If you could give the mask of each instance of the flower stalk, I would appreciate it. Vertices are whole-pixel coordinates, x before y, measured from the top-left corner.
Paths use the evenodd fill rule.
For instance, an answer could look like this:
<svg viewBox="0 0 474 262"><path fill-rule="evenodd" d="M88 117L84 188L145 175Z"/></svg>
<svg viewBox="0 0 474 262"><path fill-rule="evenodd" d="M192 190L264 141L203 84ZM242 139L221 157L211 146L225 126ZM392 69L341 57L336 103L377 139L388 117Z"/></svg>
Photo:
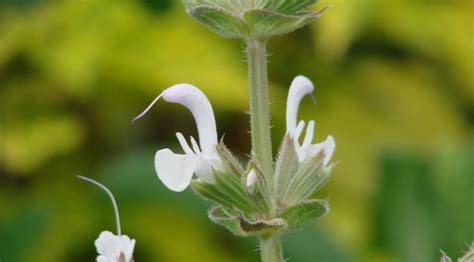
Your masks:
<svg viewBox="0 0 474 262"><path fill-rule="evenodd" d="M264 262L277 262L284 261L281 243L280 241L280 237L275 234L271 236L264 236L260 237L260 245L261 261Z"/></svg>
<svg viewBox="0 0 474 262"><path fill-rule="evenodd" d="M266 40L254 39L246 39L247 48L248 76L249 80L251 131L252 154L257 161L257 164L261 167L264 178L268 181L273 181L273 162L270 123L267 62ZM283 256L281 244L278 235L276 233L269 235L260 237L261 262L276 262L283 261ZM274 218L276 210L276 202L274 201L270 205L269 218ZM273 195L269 199L274 199L275 192L274 191L273 182L269 182L267 192Z"/></svg>
<svg viewBox="0 0 474 262"><path fill-rule="evenodd" d="M253 39L247 39L247 46L248 75L249 79L250 105L251 130L252 146L252 154L256 159L258 164L262 169L264 176L270 181L273 173L272 158L272 150L270 126L269 104L268 91L267 57L265 40Z"/></svg>

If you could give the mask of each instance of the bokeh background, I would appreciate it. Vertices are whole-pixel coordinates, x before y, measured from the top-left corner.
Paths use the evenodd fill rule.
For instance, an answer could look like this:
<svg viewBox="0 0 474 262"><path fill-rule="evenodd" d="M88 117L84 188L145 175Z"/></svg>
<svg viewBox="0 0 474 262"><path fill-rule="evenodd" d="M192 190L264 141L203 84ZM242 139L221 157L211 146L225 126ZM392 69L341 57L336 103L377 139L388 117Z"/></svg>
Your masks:
<svg viewBox="0 0 474 262"><path fill-rule="evenodd" d="M102 191L74 177L79 174L94 178L109 186L116 196L121 212L123 231L137 240L136 261L259 261L255 239L237 239L206 219L208 204L188 191L180 194L166 190L154 174L153 153L164 146L179 150L174 133L180 131L187 135L196 135L196 128L190 113L180 106L161 102L143 119L133 124L129 121L164 89L176 83L187 82L200 87L208 96L214 106L220 135L225 135L225 143L245 161L249 149L246 71L241 41L222 39L209 32L185 14L183 6L176 0L61 1L57 0L0 0L0 258L1 262L30 261L94 261L96 253L93 242L102 230L115 230L115 223L110 202ZM315 23L287 36L272 39L269 43L274 152L283 135L286 92L293 77L302 73L315 81L318 106L305 99L300 114L301 119L315 119L317 140L322 140L330 133L337 139L335 159L340 161L329 184L316 197L330 199L331 212L303 230L284 238L286 257L291 261L416 261L438 261L441 249L458 258L474 238L474 12L473 1L353 0L325 0L315 7L320 8L328 4L332 7Z"/></svg>

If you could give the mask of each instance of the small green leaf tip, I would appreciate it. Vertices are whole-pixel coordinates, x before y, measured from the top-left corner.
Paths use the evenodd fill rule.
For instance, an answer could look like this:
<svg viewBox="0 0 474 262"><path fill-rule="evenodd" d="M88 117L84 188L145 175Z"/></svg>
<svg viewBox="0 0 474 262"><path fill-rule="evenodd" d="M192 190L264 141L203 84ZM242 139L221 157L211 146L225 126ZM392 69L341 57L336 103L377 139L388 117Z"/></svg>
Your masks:
<svg viewBox="0 0 474 262"><path fill-rule="evenodd" d="M251 1L243 0L182 0L188 13L211 31L215 32L225 38L243 38L266 39L274 36L286 34L296 30L306 25L322 14L327 9L325 8L319 11L313 11L306 8L315 4L317 0L255 0Z"/></svg>

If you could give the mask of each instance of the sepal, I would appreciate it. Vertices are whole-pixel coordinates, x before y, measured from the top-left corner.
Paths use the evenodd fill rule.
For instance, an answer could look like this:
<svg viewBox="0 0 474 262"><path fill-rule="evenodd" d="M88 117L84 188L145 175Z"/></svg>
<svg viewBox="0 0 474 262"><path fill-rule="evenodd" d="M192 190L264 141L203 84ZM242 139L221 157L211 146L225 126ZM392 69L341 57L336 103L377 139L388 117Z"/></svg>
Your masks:
<svg viewBox="0 0 474 262"><path fill-rule="evenodd" d="M293 177L282 199L281 198L281 203L284 206L292 206L296 204L301 200L303 200L309 197L316 191L320 189L329 180L333 167L334 166L324 167L324 159L325 155L323 151L320 152L303 163L296 174Z"/></svg>
<svg viewBox="0 0 474 262"><path fill-rule="evenodd" d="M289 135L285 135L280 147L275 167L274 185L276 194L277 200L280 201L287 189L293 177L297 172L299 167L298 157L295 148L294 141Z"/></svg>
<svg viewBox="0 0 474 262"><path fill-rule="evenodd" d="M252 213L253 209L251 200L244 184L239 177L236 176L225 171L217 170L213 170L214 174L214 177L216 181L216 187L228 197L240 204L235 206L237 208L247 214Z"/></svg>
<svg viewBox="0 0 474 262"><path fill-rule="evenodd" d="M329 212L329 205L327 201L323 200L305 200L294 206L289 207L282 213L281 218L285 220L288 225L288 228L290 231L299 229L301 228L310 222L320 217Z"/></svg>
<svg viewBox="0 0 474 262"><path fill-rule="evenodd" d="M218 146L217 145L217 150L219 154L224 165L224 169L235 174L242 176L245 172L244 168L240 162L225 145L222 139L221 140Z"/></svg>
<svg viewBox="0 0 474 262"><path fill-rule="evenodd" d="M238 196L240 194L237 192L232 192L226 189L221 188L216 185L211 184L199 181L200 180L194 180L191 182L191 186L195 193L204 198L232 210L236 209L246 214L252 213L253 209L249 202L245 200L243 201L239 200L234 196Z"/></svg>

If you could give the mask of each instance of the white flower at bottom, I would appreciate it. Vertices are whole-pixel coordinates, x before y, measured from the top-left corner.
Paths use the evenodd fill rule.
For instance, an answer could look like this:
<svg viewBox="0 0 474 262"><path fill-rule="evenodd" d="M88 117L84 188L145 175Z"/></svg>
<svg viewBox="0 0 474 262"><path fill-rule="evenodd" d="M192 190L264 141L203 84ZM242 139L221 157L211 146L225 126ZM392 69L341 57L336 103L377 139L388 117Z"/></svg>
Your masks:
<svg viewBox="0 0 474 262"><path fill-rule="evenodd" d="M300 145L299 140L305 125L304 121L300 121L297 125L297 115L300 103L303 97L310 94L314 91L314 85L309 79L303 76L297 76L293 81L290 88L287 101L286 121L287 127L287 134L294 139L295 149L299 162L303 162L319 153L322 149L325 155L324 160L324 166L328 165L331 159L336 146L334 138L329 135L325 141L317 144L312 144L314 132L314 121L309 121L306 131L305 137L302 144Z"/></svg>
<svg viewBox="0 0 474 262"><path fill-rule="evenodd" d="M131 240L128 236L124 235L117 236L112 233L108 231L103 231L95 242L95 245L99 254L97 258L97 262L133 262L133 253L135 245L135 239Z"/></svg>

